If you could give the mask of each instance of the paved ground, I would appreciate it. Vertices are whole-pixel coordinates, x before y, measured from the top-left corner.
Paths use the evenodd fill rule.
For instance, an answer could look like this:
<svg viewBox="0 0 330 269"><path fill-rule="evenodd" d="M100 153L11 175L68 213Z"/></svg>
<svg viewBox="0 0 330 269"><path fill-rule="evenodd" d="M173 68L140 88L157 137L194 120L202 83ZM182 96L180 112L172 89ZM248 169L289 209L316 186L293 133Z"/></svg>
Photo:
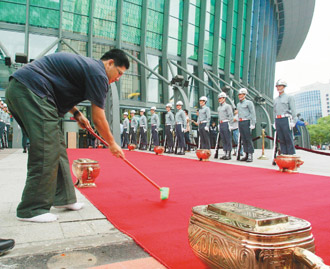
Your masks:
<svg viewBox="0 0 330 269"><path fill-rule="evenodd" d="M118 231L86 198L77 191L78 201L85 203L85 209L75 212L52 208L51 212L59 215L59 221L52 223L40 224L16 221L15 211L20 199L25 182L27 154L23 154L22 150L12 149L0 150L0 238L12 238L16 240L16 245L14 249L4 256L0 257L0 268L85 268L93 267L102 268L149 268L165 268L137 246L132 239ZM302 157L305 162L298 171L305 173L330 176L329 156L318 155L298 150L297 155ZM231 163L232 164L266 168L271 169L279 169L271 164L272 150L266 150L265 154L270 160L261 160L257 159L261 154L261 150L256 150L253 163L239 162L235 160L226 161L216 160L212 156L211 161ZM194 151L179 157L197 159ZM220 150L219 158L223 154ZM201 168L204 163L200 162Z"/></svg>

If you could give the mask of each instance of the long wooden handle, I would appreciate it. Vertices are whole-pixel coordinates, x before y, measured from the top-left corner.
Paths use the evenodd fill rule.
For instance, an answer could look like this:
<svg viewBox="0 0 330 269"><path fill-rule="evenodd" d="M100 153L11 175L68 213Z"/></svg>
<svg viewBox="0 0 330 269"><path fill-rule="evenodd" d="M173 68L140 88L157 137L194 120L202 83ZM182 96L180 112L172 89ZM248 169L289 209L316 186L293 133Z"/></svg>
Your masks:
<svg viewBox="0 0 330 269"><path fill-rule="evenodd" d="M138 173L148 181L155 187L158 189L162 188L158 185L147 176L143 173L129 161L126 158L122 157L121 156L122 160L123 160ZM108 147L109 147L109 144L103 139L98 135L96 134L92 128L86 127L86 128L92 135L98 139L105 145Z"/></svg>

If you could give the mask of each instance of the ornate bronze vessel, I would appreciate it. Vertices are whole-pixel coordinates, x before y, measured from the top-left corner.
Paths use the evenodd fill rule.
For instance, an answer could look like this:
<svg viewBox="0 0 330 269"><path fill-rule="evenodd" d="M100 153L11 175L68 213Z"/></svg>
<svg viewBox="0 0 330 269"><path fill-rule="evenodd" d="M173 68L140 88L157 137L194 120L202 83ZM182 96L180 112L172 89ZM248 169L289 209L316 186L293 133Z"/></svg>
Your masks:
<svg viewBox="0 0 330 269"><path fill-rule="evenodd" d="M98 161L93 160L85 158L81 158L73 161L72 168L73 173L77 179L76 183L74 184L78 187L96 187L95 181L100 172L100 166L98 162Z"/></svg>
<svg viewBox="0 0 330 269"><path fill-rule="evenodd" d="M279 155L274 160L279 167L279 169L281 172L298 173L297 168L301 166L301 165L305 162L301 160L300 157L292 155Z"/></svg>
<svg viewBox="0 0 330 269"><path fill-rule="evenodd" d="M128 147L129 151L132 151L136 149L136 145L134 144L128 144Z"/></svg>
<svg viewBox="0 0 330 269"><path fill-rule="evenodd" d="M164 149L165 150L163 146L155 146L154 149L154 153L155 151L156 155L160 155L164 153Z"/></svg>
<svg viewBox="0 0 330 269"><path fill-rule="evenodd" d="M244 269L271 269L284 268L288 269L319 268L330 268L322 263L322 259L313 254L315 250L313 237L310 223L305 220L259 208L234 202L227 202L193 207L188 232L189 243L194 253L205 263L212 268L220 268L231 269L235 268Z"/></svg>
<svg viewBox="0 0 330 269"><path fill-rule="evenodd" d="M199 160L202 161L208 161L210 156L211 156L211 151L206 149L198 149L197 151L196 149L196 154Z"/></svg>

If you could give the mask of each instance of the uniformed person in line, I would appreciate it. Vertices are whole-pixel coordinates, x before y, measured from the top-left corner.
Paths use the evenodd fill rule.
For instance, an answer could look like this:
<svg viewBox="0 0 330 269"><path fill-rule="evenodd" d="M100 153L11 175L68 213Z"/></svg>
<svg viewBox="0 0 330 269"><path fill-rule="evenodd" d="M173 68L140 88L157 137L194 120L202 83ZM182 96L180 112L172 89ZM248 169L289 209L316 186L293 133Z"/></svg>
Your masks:
<svg viewBox="0 0 330 269"><path fill-rule="evenodd" d="M144 116L145 110L144 108L140 110L139 130L140 132L140 150L146 150L147 148L147 119L145 115Z"/></svg>
<svg viewBox="0 0 330 269"><path fill-rule="evenodd" d="M213 121L211 125L210 126L210 138L211 148L215 148L216 144L216 141L218 133L218 127L214 121Z"/></svg>
<svg viewBox="0 0 330 269"><path fill-rule="evenodd" d="M131 144L135 144L136 146L137 142L137 131L138 123L138 119L135 115L136 111L135 110L131 110L131 116L130 131L130 135L131 137L130 142Z"/></svg>
<svg viewBox="0 0 330 269"><path fill-rule="evenodd" d="M154 106L150 109L151 114L151 118L150 122L151 124L151 132L153 144L155 146L159 146L159 140L158 131L160 124L159 118L157 114L155 113L156 109L156 107Z"/></svg>
<svg viewBox="0 0 330 269"><path fill-rule="evenodd" d="M129 143L129 125L128 112L124 112L123 115L124 118L123 123L123 143L122 147L124 148L128 148L127 147Z"/></svg>
<svg viewBox="0 0 330 269"><path fill-rule="evenodd" d="M283 80L281 79L276 82L276 86L279 96L274 100L274 104L275 126L278 137L280 144L281 154L291 155L295 155L295 150L293 138L293 132L292 130L295 125L297 121L297 117L296 115L294 97L287 95L284 91L288 84Z"/></svg>
<svg viewBox="0 0 330 269"><path fill-rule="evenodd" d="M253 158L254 149L253 145L251 131L255 128L256 118L255 109L254 105L250 100L246 100L247 90L248 89L242 88L238 92L239 102L237 105L239 122L239 131L241 139L243 145L243 149L246 155L239 161L243 161L252 162Z"/></svg>
<svg viewBox="0 0 330 269"><path fill-rule="evenodd" d="M7 106L8 105L4 103L4 108L5 116L4 120L5 124L5 147L7 148L9 147L9 143L8 138L9 138L10 122L10 116Z"/></svg>
<svg viewBox="0 0 330 269"><path fill-rule="evenodd" d="M3 110L4 105L2 104L4 104L2 100L0 98L0 149L4 149L5 147L4 139L5 123L4 118L5 120L5 112Z"/></svg>
<svg viewBox="0 0 330 269"><path fill-rule="evenodd" d="M210 137L209 128L211 116L210 108L206 106L207 98L206 96L202 96L201 98L200 96L199 103L201 108L199 110L198 124L200 139L200 149L206 149L210 150L211 146L210 145Z"/></svg>
<svg viewBox="0 0 330 269"><path fill-rule="evenodd" d="M226 160L230 160L231 158L232 142L231 131L230 127L233 120L233 116L232 107L228 104L226 102L227 95L223 92L221 92L218 96L219 107L218 108L219 126L220 136L223 143L223 148L225 155L220 158L221 159Z"/></svg>
<svg viewBox="0 0 330 269"><path fill-rule="evenodd" d="M179 155L185 155L185 143L184 132L186 128L186 116L183 110L182 109L183 103L182 101L178 101L176 104L177 112L175 116L175 128L177 143L177 147L178 149L176 154Z"/></svg>
<svg viewBox="0 0 330 269"><path fill-rule="evenodd" d="M174 152L173 147L174 147L173 136L173 131L175 122L174 115L171 110L172 106L171 102L170 104L169 102L166 106L167 113L165 115L165 131L167 148L166 153L172 153ZM165 144L164 146L166 146Z"/></svg>

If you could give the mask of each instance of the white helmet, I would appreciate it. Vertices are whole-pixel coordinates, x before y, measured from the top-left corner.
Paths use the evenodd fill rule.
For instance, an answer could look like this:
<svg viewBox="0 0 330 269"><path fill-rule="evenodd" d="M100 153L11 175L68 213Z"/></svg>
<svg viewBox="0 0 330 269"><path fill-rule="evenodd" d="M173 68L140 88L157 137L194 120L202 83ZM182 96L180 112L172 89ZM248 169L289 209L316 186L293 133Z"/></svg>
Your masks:
<svg viewBox="0 0 330 269"><path fill-rule="evenodd" d="M5 102L4 105L5 109L7 106L7 104Z"/></svg>
<svg viewBox="0 0 330 269"><path fill-rule="evenodd" d="M145 109L143 108L139 110L141 111L139 112L145 112Z"/></svg>
<svg viewBox="0 0 330 269"><path fill-rule="evenodd" d="M246 88L242 88L240 89L238 94L243 94L247 95L248 92Z"/></svg>
<svg viewBox="0 0 330 269"><path fill-rule="evenodd" d="M218 99L221 98L227 98L227 96L225 92L220 92L222 93L218 94Z"/></svg>
<svg viewBox="0 0 330 269"><path fill-rule="evenodd" d="M149 109L152 110L156 110L156 108L157 107L153 106Z"/></svg>
<svg viewBox="0 0 330 269"><path fill-rule="evenodd" d="M135 110L131 110L132 111L129 113L133 114L131 113L135 114L137 112Z"/></svg>
<svg viewBox="0 0 330 269"><path fill-rule="evenodd" d="M128 115L128 112L124 112L123 115Z"/></svg>
<svg viewBox="0 0 330 269"><path fill-rule="evenodd" d="M199 98L199 101L203 101L207 102L207 97L205 96L203 96Z"/></svg>
<svg viewBox="0 0 330 269"><path fill-rule="evenodd" d="M281 79L280 79L276 82L276 86L282 86L286 87L287 86L287 82Z"/></svg>
<svg viewBox="0 0 330 269"><path fill-rule="evenodd" d="M178 107L178 105L181 106L183 105L183 102L182 101L178 101L176 104Z"/></svg>
<svg viewBox="0 0 330 269"><path fill-rule="evenodd" d="M169 107L172 108L172 104L170 103L169 103L165 105L167 106L165 107Z"/></svg>

